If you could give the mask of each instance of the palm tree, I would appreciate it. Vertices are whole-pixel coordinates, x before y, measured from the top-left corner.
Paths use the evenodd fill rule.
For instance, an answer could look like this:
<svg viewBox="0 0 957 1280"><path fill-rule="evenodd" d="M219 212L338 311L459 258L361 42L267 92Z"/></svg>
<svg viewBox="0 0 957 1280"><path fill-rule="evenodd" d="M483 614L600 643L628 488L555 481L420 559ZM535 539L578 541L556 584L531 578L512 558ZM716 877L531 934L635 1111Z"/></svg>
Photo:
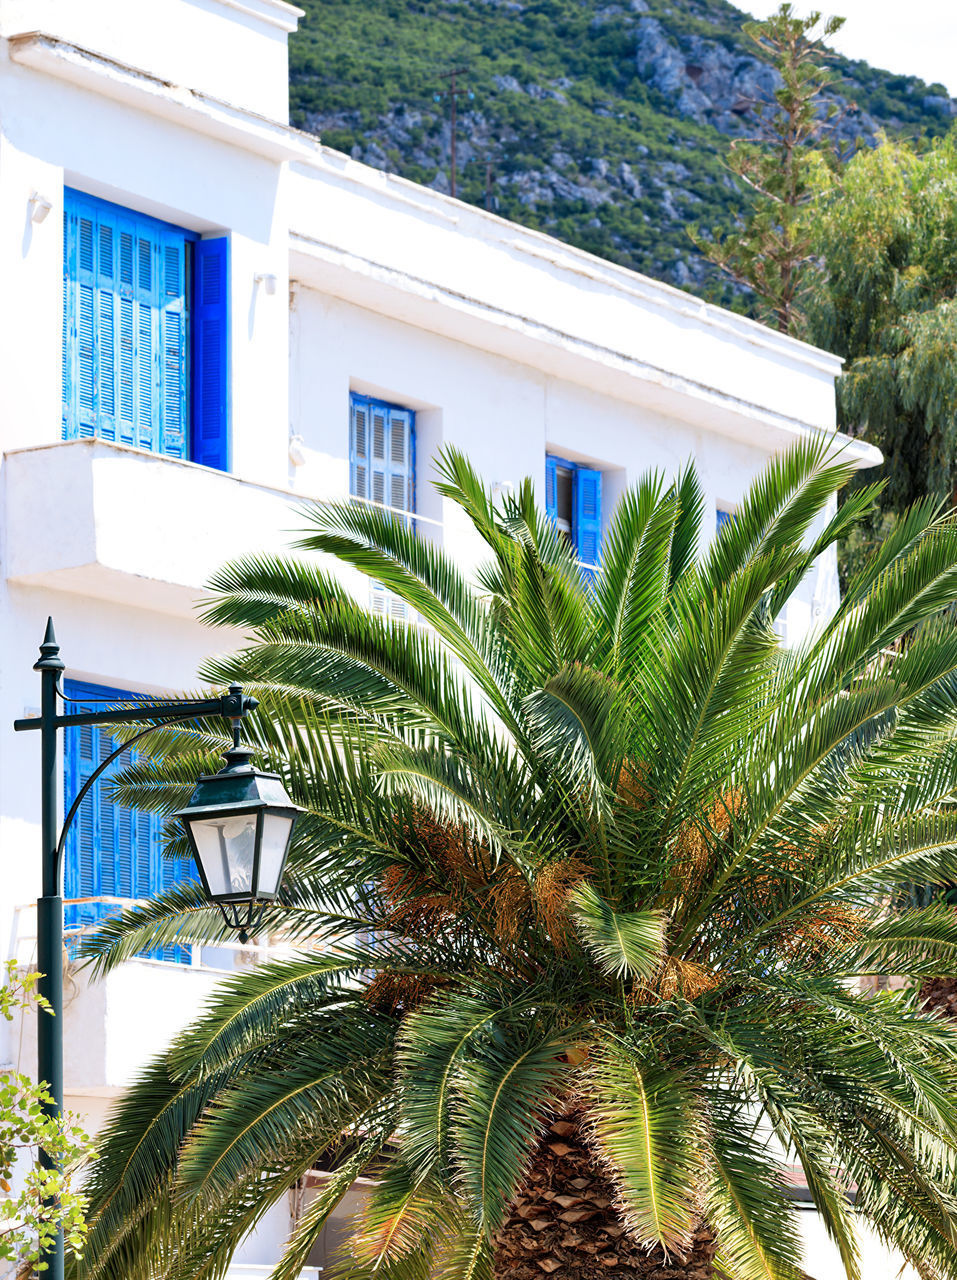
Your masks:
<svg viewBox="0 0 957 1280"><path fill-rule="evenodd" d="M619 501L596 575L583 573L564 538L536 508L530 481L498 506L459 453L441 455L438 489L465 511L491 554L471 587L441 550L384 511L353 503L315 507L300 546L365 574L405 600L422 625L372 617L318 558L254 558L219 572L209 619L249 633L245 651L207 664L204 680L247 684L261 700L253 741L308 812L296 836L284 899L264 920L301 950L226 981L197 1022L149 1067L116 1108L91 1174L92 1230L78 1273L92 1280L181 1280L222 1276L237 1241L312 1168L326 1171L272 1275L293 1280L348 1186L365 1170L376 1183L336 1275L394 1280L633 1276L783 1280L803 1274L787 1166L798 1165L850 1277L860 1277L855 1222L864 1219L929 1277L957 1277L957 1030L920 1009L916 989L925 976L957 973L957 923L939 906L889 913L902 884L957 880L957 633L938 618L957 593L957 519L925 503L910 511L851 584L836 614L800 645L784 648L773 623L821 553L854 527L876 490L858 491L832 514L851 469L820 440L770 463L722 534L709 545L700 486L690 467L671 486L651 475ZM150 946L225 936L219 918L188 885L107 923L87 951L100 971ZM219 743L211 730L163 736L164 764L132 767L118 785L122 800L171 813ZM874 992L859 977L901 975L907 983Z"/></svg>

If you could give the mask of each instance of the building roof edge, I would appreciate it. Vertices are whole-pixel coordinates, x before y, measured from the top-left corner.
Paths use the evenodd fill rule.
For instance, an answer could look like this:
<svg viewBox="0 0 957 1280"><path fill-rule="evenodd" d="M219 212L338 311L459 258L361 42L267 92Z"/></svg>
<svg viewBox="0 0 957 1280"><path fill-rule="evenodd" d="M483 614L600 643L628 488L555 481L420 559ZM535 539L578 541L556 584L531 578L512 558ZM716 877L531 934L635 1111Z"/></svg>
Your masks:
<svg viewBox="0 0 957 1280"><path fill-rule="evenodd" d="M844 365L841 357L700 298L677 287L612 262L543 233L394 174L378 170L322 144L314 154L297 162L311 169L329 168L343 179L387 197L395 191L401 195L404 204L411 200L424 212L460 223L467 217L492 230L492 236L511 249L550 260L552 264L608 285L641 294L647 302L732 332L749 343L787 354L790 358L836 377ZM313 135L294 130L297 134L315 139Z"/></svg>

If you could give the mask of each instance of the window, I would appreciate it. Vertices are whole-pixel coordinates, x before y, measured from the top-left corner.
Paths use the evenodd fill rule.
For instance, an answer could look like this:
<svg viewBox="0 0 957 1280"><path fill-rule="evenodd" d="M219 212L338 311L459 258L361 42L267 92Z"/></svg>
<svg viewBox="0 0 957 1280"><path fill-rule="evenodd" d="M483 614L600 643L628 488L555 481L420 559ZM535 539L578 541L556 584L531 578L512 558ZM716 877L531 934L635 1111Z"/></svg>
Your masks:
<svg viewBox="0 0 957 1280"><path fill-rule="evenodd" d="M62 432L64 440L97 437L222 469L228 468L228 243L225 238L201 240L194 233L72 190L66 190L64 213L64 275Z"/></svg>
<svg viewBox="0 0 957 1280"><path fill-rule="evenodd" d="M350 393L350 434L349 439L350 493L352 497L371 501L401 512L415 513L415 415L413 411L356 393ZM370 584L369 608L373 614L401 621L410 621L409 608L403 600L377 582Z"/></svg>
<svg viewBox="0 0 957 1280"><path fill-rule="evenodd" d="M415 512L415 412L353 392L350 396L350 495L407 512Z"/></svg>
<svg viewBox="0 0 957 1280"><path fill-rule="evenodd" d="M115 803L110 798L110 777L136 756L135 749L119 758L91 789L81 805L66 841L64 874L66 899L109 897L133 899L150 897L175 885L195 880L192 864L184 860L171 861L161 856L163 818ZM87 778L119 743L107 726L80 726L65 730L64 763L64 802L67 810ZM75 710L101 710L104 702L120 702L137 696L124 691L68 680L64 689ZM122 909L114 905L92 902L82 902L65 907L65 924L68 930L92 926ZM170 946L149 952L149 957L185 963L190 959L187 948Z"/></svg>
<svg viewBox="0 0 957 1280"><path fill-rule="evenodd" d="M568 539L582 564L591 567L597 565L600 553L602 529L601 496L601 472L555 456L546 455L546 511Z"/></svg>
<svg viewBox="0 0 957 1280"><path fill-rule="evenodd" d="M719 508L716 509L716 533L720 533L725 526L733 521L734 517L734 513L729 510Z"/></svg>

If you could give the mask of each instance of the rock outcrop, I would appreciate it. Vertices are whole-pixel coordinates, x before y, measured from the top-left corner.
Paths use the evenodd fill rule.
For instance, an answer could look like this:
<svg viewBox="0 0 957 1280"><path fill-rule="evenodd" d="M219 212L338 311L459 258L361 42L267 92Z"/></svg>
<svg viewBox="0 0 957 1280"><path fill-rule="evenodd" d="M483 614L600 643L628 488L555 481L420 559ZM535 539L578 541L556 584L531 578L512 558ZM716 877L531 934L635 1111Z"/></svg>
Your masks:
<svg viewBox="0 0 957 1280"><path fill-rule="evenodd" d="M446 191L450 188L451 132L444 69L464 65L457 119L457 194L618 261L692 289L719 287L711 268L694 250L686 225L696 222L704 229L731 222L745 200L723 162L728 138L753 136L759 127L760 105L771 101L779 79L741 29L746 15L721 0L431 0L303 0L308 14L291 47L291 96L295 122L358 159ZM837 111L825 126L845 148L870 144L882 129L943 134L950 126L957 104L938 87L835 59L841 82L831 96ZM728 301L732 289L725 281L719 296Z"/></svg>

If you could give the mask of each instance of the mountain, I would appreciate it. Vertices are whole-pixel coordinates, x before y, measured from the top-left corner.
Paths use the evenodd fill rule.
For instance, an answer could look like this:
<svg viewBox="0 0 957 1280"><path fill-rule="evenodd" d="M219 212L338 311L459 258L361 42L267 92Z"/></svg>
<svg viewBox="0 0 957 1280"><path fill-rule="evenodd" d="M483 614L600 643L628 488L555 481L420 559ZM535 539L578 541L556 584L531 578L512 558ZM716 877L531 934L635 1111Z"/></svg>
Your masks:
<svg viewBox="0 0 957 1280"><path fill-rule="evenodd" d="M773 92L776 72L758 58L742 27L747 17L724 0L297 0L307 11L289 49L292 122L362 161L444 191L450 188L450 112L447 71L468 68L458 76L457 195L607 258L735 305L745 305L695 252L685 229L690 222L705 228L729 222L744 198L723 163L729 140L755 131L754 103ZM835 58L838 137L847 145L873 140L880 130L932 136L948 130L957 106L941 86L873 69L864 62Z"/></svg>

